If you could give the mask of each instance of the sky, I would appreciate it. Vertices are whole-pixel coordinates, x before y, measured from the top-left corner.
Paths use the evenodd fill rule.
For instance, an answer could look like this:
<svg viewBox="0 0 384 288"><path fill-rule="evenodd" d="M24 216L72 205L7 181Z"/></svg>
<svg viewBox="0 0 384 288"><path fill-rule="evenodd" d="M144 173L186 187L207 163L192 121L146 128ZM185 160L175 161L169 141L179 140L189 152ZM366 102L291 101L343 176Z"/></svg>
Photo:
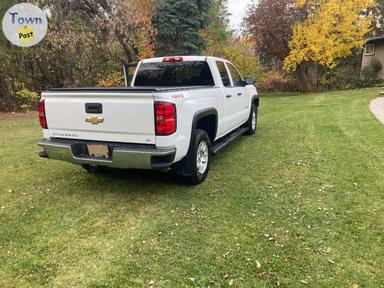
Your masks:
<svg viewBox="0 0 384 288"><path fill-rule="evenodd" d="M231 28L235 29L240 30L240 25L242 21L242 19L245 15L246 8L248 4L252 2L252 0L228 0L228 4L229 12L232 14L230 18L231 24Z"/></svg>

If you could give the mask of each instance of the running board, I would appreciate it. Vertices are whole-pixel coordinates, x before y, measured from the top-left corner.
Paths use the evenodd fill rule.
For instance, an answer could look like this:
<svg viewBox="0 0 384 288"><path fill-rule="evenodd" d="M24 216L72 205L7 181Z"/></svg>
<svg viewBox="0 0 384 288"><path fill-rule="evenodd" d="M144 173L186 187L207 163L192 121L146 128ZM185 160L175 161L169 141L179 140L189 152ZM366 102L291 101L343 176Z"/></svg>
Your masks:
<svg viewBox="0 0 384 288"><path fill-rule="evenodd" d="M217 141L216 141L212 147L212 154L215 154L220 150L227 146L227 145L231 143L239 137L243 135L248 129L246 128L239 128L235 130Z"/></svg>

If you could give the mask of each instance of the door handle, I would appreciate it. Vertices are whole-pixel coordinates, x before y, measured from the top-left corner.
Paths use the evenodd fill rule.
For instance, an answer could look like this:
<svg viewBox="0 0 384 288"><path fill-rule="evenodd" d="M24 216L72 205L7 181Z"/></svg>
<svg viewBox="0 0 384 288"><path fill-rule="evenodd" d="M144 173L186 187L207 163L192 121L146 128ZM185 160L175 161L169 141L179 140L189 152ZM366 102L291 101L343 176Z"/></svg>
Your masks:
<svg viewBox="0 0 384 288"><path fill-rule="evenodd" d="M232 95L228 94L230 95L226 95L226 98L232 98Z"/></svg>
<svg viewBox="0 0 384 288"><path fill-rule="evenodd" d="M242 96L242 93L239 93L236 95L241 96Z"/></svg>
<svg viewBox="0 0 384 288"><path fill-rule="evenodd" d="M103 108L101 103L86 103L85 106L86 113L93 114L102 114L103 112Z"/></svg>

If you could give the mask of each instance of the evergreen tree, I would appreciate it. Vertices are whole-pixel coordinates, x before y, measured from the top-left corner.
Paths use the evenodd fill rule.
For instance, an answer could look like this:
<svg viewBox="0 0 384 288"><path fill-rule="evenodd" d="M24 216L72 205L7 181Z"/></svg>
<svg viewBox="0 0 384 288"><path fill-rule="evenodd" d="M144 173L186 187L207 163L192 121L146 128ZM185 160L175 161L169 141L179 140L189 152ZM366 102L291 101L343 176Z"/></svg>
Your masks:
<svg viewBox="0 0 384 288"><path fill-rule="evenodd" d="M222 47L226 45L231 33L229 26L229 15L227 4L227 0L214 0L210 10L208 14L210 21L209 25L204 29L201 34L205 40L207 45L205 52L209 55L216 55L220 54Z"/></svg>
<svg viewBox="0 0 384 288"><path fill-rule="evenodd" d="M158 4L154 21L154 25L157 30L157 43L156 52L158 56L171 55L199 55L204 48L206 44L200 32L209 24L208 10L209 12L213 1L211 0L163 0Z"/></svg>

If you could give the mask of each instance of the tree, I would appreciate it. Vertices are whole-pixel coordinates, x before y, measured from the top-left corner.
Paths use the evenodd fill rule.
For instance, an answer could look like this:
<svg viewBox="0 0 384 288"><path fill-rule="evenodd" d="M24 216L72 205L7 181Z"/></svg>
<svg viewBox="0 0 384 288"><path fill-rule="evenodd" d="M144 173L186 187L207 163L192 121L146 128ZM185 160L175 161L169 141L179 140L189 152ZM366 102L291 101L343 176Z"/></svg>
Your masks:
<svg viewBox="0 0 384 288"><path fill-rule="evenodd" d="M303 19L305 14L303 9L296 9L295 4L295 0L261 0L251 4L248 8L246 17L244 18L245 34L253 38L256 45L256 52L260 57L262 63L266 66L272 66L272 68L277 69L282 68L282 63L289 53L289 48L288 43L292 36L292 28L295 22Z"/></svg>
<svg viewBox="0 0 384 288"><path fill-rule="evenodd" d="M228 38L231 36L231 32L229 28L229 16L227 4L227 0L215 0L208 14L210 21L209 25L201 32L201 34L206 43L206 47L205 51L207 55L218 56L222 50L222 49L227 43Z"/></svg>
<svg viewBox="0 0 384 288"><path fill-rule="evenodd" d="M26 63L22 61L27 53L26 49L16 48L6 39L3 33L0 33L0 111L6 111L13 110L14 104L13 93L17 84L20 80L24 80L25 76L18 80L17 77L19 75L23 75L24 68L26 68ZM15 4L13 0L2 0L0 3L0 15L4 15L9 8Z"/></svg>
<svg viewBox="0 0 384 288"><path fill-rule="evenodd" d="M217 56L224 58L232 62L237 68L243 77L250 76L254 76L257 81L261 81L262 78L264 78L264 73L263 69L259 65L257 57L255 55L255 50L254 48L255 44L251 38L243 36L236 36L232 35L226 42L226 43L219 52Z"/></svg>
<svg viewBox="0 0 384 288"><path fill-rule="evenodd" d="M205 51L205 55L210 55L227 59L235 65L243 76L253 76L260 80L263 76L263 72L258 63L255 53L253 40L249 37L245 36L237 36L229 29L229 15L226 0L215 0L208 14L210 19L210 24L206 27L202 33L201 33L207 44Z"/></svg>
<svg viewBox="0 0 384 288"><path fill-rule="evenodd" d="M140 48L153 48L151 39L154 35L154 30L151 24L153 13L152 0L124 1L126 0L91 0L75 1L55 0L53 5L54 9L55 29L59 33L77 33L79 29L86 28L88 33L101 38L104 43L120 46L129 62L137 60L137 56L141 53ZM77 28L62 31L61 26L67 24L74 26Z"/></svg>
<svg viewBox="0 0 384 288"><path fill-rule="evenodd" d="M39 45L26 49L22 49L11 45L1 34L0 39L0 110L15 111L19 106L17 92L25 89L39 92L48 87L59 87L94 86L102 79L115 72L121 70L123 63L138 61L140 58L153 56L154 52L153 40L155 31L152 25L153 9L152 0L139 0L135 1L117 0L86 0L78 1L56 0L40 0L35 2L42 8L49 10L49 27L47 36ZM15 1L3 0L0 5L1 16Z"/></svg>
<svg viewBox="0 0 384 288"><path fill-rule="evenodd" d="M372 36L382 35L384 33L383 28L384 30L384 16L383 18L384 12L384 0L376 0L376 5L367 11L366 15L372 15L373 19L373 27Z"/></svg>
<svg viewBox="0 0 384 288"><path fill-rule="evenodd" d="M363 16L363 12L374 6L374 0L297 0L298 7L303 7L310 12L309 17L304 21L298 23L294 26L292 39L289 44L290 49L290 53L283 63L286 70L295 71L301 65L310 62L319 64L323 66L333 68L337 64L337 60L351 55L353 48L361 48L364 44L364 37L370 30L372 16Z"/></svg>
<svg viewBox="0 0 384 288"><path fill-rule="evenodd" d="M169 55L199 55L204 48L206 44L200 32L209 24L209 19L206 12L209 11L212 4L212 0L163 0L158 3L155 14L154 25L157 31L157 41L156 54L160 56Z"/></svg>

